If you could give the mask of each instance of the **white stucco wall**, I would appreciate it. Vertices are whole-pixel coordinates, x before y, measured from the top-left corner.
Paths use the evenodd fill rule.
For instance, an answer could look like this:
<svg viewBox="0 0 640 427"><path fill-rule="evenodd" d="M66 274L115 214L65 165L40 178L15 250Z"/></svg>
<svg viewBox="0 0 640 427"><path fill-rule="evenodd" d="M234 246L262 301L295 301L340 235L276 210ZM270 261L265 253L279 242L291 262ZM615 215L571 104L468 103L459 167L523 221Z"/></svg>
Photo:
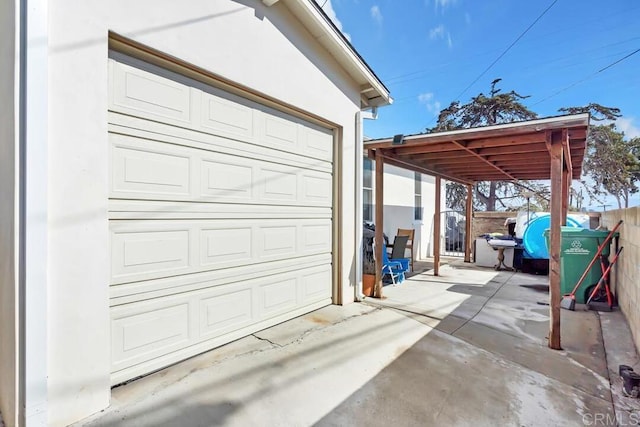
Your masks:
<svg viewBox="0 0 640 427"><path fill-rule="evenodd" d="M414 221L414 197L415 193L414 172L404 169L385 164L384 171L384 231L392 242L398 228L414 228L416 245L414 245L414 255L416 259L421 259L430 255L429 250L431 246L435 191L435 178L422 173L422 197L423 219L419 221Z"/></svg>
<svg viewBox="0 0 640 427"><path fill-rule="evenodd" d="M16 124L18 90L16 84L15 66L16 44L16 1L0 1L0 100L2 100L2 114L0 114L0 411L7 426L15 425L17 420L16 406L17 398L17 337L16 333L17 319L17 303L16 268L17 248L16 235L17 231L16 214L17 189L16 184L17 129Z"/></svg>
<svg viewBox="0 0 640 427"><path fill-rule="evenodd" d="M420 236L415 239L420 240L419 254L419 258L433 257L433 227L435 200L435 177L422 174L422 195L423 217L422 223L420 229ZM444 186L441 190L441 207L445 205L444 197L445 193Z"/></svg>
<svg viewBox="0 0 640 427"><path fill-rule="evenodd" d="M171 0L110 1L92 0L51 0L50 4L49 177L49 380L49 422L53 425L65 425L106 407L109 401L110 340L108 303L109 251L107 209L108 186L107 141L107 35L110 30L342 125L341 140L342 162L340 240L342 259L339 269L345 303L353 300L355 233L355 115L359 107L359 88L289 13L282 1L267 9L260 1L201 0L184 3Z"/></svg>

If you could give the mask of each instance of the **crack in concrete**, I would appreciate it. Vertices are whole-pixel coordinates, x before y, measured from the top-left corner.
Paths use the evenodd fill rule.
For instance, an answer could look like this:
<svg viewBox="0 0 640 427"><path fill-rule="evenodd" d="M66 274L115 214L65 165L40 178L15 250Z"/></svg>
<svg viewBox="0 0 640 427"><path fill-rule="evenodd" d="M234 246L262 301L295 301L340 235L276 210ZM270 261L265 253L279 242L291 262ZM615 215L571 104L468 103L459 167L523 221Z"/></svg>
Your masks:
<svg viewBox="0 0 640 427"><path fill-rule="evenodd" d="M250 335L259 340L267 342L273 346L277 348L283 348L284 346L280 344L274 342L266 338L261 337L254 334L252 334Z"/></svg>
<svg viewBox="0 0 640 427"><path fill-rule="evenodd" d="M367 305L377 308L379 310L383 309L387 309L402 313L406 313L415 315L421 317L423 317L440 322L445 319L433 316L427 315L429 314L422 313L397 306L391 305L374 305L372 302Z"/></svg>
<svg viewBox="0 0 640 427"><path fill-rule="evenodd" d="M254 334L247 335L262 341L269 343L272 347L255 349L239 353L233 353L209 363L205 366L196 367L180 377L174 380L169 380L161 382L153 391L154 393L164 388L171 383L179 383L191 375L195 372L210 368L221 364L230 360L248 357L271 350L284 348L290 345L301 343L305 338L313 332L322 330L334 327L357 317L369 315L380 310L380 307L372 307L375 309L367 312L350 315L334 323L322 326L311 328L305 331L295 340L285 344L278 344L266 338L262 338Z"/></svg>
<svg viewBox="0 0 640 427"><path fill-rule="evenodd" d="M375 306L362 302L360 303L371 307L375 309L373 310L348 316L337 321L336 322L321 326L312 327L302 332L298 337L293 340L289 342L284 344L280 344L274 343L267 339L263 339L269 342L278 346L278 348L283 348L295 344L300 344L308 336L314 332L332 328L350 320L357 317L366 316L380 310L382 308ZM261 339L261 338L256 336L256 338Z"/></svg>

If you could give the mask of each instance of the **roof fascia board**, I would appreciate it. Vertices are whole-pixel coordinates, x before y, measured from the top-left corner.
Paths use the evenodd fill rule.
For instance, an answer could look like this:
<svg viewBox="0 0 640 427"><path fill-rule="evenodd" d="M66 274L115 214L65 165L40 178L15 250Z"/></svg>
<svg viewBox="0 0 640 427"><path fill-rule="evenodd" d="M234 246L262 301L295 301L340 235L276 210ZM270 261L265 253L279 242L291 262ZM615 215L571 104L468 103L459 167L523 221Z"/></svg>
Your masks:
<svg viewBox="0 0 640 427"><path fill-rule="evenodd" d="M390 105L393 101L388 90L369 66L349 43L321 9L313 0L288 0L299 7L290 8L291 12L307 26L312 26L326 36L325 40L334 47L339 54L336 58L340 63L344 62L351 65L352 67L344 67L348 70L353 67L357 70L358 74L367 81L368 85L374 90L373 93L367 91L367 98L374 99L377 106ZM367 84L364 89L368 89Z"/></svg>
<svg viewBox="0 0 640 427"><path fill-rule="evenodd" d="M473 128L426 134L409 135L404 137L405 142L422 139L440 139L450 137L453 139L465 139L474 136L481 138L483 134L498 131L505 131L517 129L519 133L535 132L566 127L588 126L590 117L589 113L580 113L582 114L568 115L525 121ZM366 142L365 146L369 145L373 146L385 143L392 142L393 138L384 138Z"/></svg>

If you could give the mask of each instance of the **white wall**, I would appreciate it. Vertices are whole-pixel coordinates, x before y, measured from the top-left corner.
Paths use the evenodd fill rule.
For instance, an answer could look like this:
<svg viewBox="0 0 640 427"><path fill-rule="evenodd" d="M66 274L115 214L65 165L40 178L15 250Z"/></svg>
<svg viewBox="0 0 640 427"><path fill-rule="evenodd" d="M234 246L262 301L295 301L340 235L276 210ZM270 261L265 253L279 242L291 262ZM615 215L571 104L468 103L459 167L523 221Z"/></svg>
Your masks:
<svg viewBox="0 0 640 427"><path fill-rule="evenodd" d="M422 194L423 216L422 224L419 238L421 243L420 249L420 258L433 257L433 224L435 208L435 177L422 174ZM441 191L441 209L444 209L444 197L445 193L444 188L444 181Z"/></svg>
<svg viewBox="0 0 640 427"><path fill-rule="evenodd" d="M107 141L107 35L110 30L279 99L341 125L342 175L341 243L343 257L339 269L345 303L353 300L355 277L354 257L355 197L355 115L359 108L359 88L288 12L283 1L267 9L260 1L203 0L186 2L167 0L111 0L51 0L50 5L50 45L49 220L49 284L50 288L49 371L49 420L52 425L65 425L106 407L109 401L110 339L108 302L109 252L107 209L108 186Z"/></svg>
<svg viewBox="0 0 640 427"><path fill-rule="evenodd" d="M415 229L415 236L414 255L416 259L423 259L430 255L434 208L435 186L435 178L428 175L422 174L422 197L423 219L419 221L414 221L414 197L415 193L414 172L404 169L389 165L384 166L384 207L383 230L392 242L398 228ZM375 193L375 181L374 183L374 195Z"/></svg>
<svg viewBox="0 0 640 427"><path fill-rule="evenodd" d="M11 0L0 2L0 99L2 103L2 114L0 114L0 411L5 422L9 427L17 423L17 344L17 273L16 269L17 247L16 235L17 231L16 210L17 191L16 184L17 129L16 124L17 113L16 102L18 94L15 71L16 39L16 1Z"/></svg>

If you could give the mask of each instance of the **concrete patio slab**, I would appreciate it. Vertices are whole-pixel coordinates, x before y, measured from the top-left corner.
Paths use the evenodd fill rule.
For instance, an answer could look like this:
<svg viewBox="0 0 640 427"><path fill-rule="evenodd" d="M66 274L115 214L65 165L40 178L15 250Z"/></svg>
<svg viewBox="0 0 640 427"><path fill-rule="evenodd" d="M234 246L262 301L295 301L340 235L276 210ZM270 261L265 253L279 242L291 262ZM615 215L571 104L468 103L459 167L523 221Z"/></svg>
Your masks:
<svg viewBox="0 0 640 427"><path fill-rule="evenodd" d="M432 329L411 318L389 310L376 309L358 304L344 308L345 316L336 318L336 306L330 306L285 323L279 329L290 327L294 330L304 331L311 318L318 319L323 326L292 341L289 336L276 333L269 336L281 344L252 337L239 341L250 341L240 346L245 352L233 358L220 361L214 350L113 390L111 407L104 413L78 424L97 426L154 426L165 425L198 426L226 425L237 426L260 425L311 425L346 399Z"/></svg>
<svg viewBox="0 0 640 427"><path fill-rule="evenodd" d="M597 352L592 359L600 359L596 370L591 366L585 366L574 358L572 354L565 351L559 352L548 348L545 340L533 340L516 337L485 325L470 322L457 331L454 336L479 348L484 349L508 361L580 390L586 393L605 400L610 400L609 383L604 360L604 351L601 340ZM600 338L599 337L584 337L585 341ZM563 326L563 331L567 332L568 328Z"/></svg>
<svg viewBox="0 0 640 427"><path fill-rule="evenodd" d="M607 366L611 385L612 396L615 408L616 422L621 426L640 425L640 401L636 398L625 396L622 390L622 380L618 373L619 365L627 365L632 367L636 372L640 372L640 359L633 343L628 323L620 311L599 313L606 353Z"/></svg>
<svg viewBox="0 0 640 427"><path fill-rule="evenodd" d="M335 325L354 316L358 316L370 313L376 309L373 307L361 304L353 304L343 307L333 305L316 312L300 317L290 322L286 322L253 334L256 338L267 341L279 346L285 346L297 341L304 339L307 334L330 325Z"/></svg>
<svg viewBox="0 0 640 427"><path fill-rule="evenodd" d="M574 426L583 424L583 415L589 411L612 413L610 401L595 397L539 373L520 366L449 335L437 331L433 331L318 423L319 426L370 425L408 426L412 425L499 426L511 425L516 426Z"/></svg>
<svg viewBox="0 0 640 427"><path fill-rule="evenodd" d="M547 348L548 312L545 277L451 265L442 268L443 276L435 277L429 272L418 274L397 287L384 287L385 300L366 299L364 303L344 307L329 306L209 352L113 390L111 408L79 424L95 426L146 426L167 425L196 426L227 425L232 426L385 425L492 425L534 426L541 425L593 425L596 416L616 421L610 386L612 367L608 367L598 313L562 311L562 352ZM629 331L622 331L616 340L631 342ZM631 406L625 410L628 421L635 415ZM610 324L621 322L611 312Z"/></svg>

